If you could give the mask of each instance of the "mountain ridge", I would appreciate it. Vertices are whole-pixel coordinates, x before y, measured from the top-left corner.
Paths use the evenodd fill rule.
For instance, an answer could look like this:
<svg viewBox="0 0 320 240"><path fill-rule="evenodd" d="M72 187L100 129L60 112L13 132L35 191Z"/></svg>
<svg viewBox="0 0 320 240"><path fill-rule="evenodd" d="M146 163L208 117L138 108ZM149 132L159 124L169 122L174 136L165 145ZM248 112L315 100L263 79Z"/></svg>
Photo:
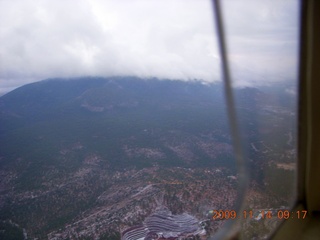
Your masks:
<svg viewBox="0 0 320 240"><path fill-rule="evenodd" d="M110 239L129 227L138 225L158 207L166 207L174 214L190 213L198 219L207 218L202 213L213 208L231 209L236 196L237 176L232 148L232 137L229 132L222 84L204 84L200 82L189 82L153 79L145 80L130 77L120 78L83 78L75 80L54 79L27 85L0 97L0 219L5 227L10 220L25 229L31 237L54 239L82 239L91 238ZM285 104L277 104L274 99L269 99L272 93L256 88L235 89L236 107L239 117L239 125L244 131L245 147L252 176L252 188L248 197L259 206L286 205L292 171L277 168L291 162L295 141L291 125L293 110ZM275 175L283 179L281 186L269 177ZM212 223L210 233L222 223Z"/></svg>

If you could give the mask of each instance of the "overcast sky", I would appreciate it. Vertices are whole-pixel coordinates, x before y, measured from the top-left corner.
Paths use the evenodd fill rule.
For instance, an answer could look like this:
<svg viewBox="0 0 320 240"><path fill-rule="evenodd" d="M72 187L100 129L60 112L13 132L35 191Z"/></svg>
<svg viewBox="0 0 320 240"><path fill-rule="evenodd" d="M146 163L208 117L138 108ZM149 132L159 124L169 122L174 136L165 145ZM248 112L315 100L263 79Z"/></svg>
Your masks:
<svg viewBox="0 0 320 240"><path fill-rule="evenodd" d="M187 80L192 79L200 79L204 81L216 81L220 79L220 59L216 43L216 37L210 1L200 0L37 0L0 0L0 94L30 82L57 77L103 76L129 75L147 78L152 77ZM294 80L297 72L298 2L294 0L223 0L224 13L232 73L236 84L241 85L263 84L277 81Z"/></svg>

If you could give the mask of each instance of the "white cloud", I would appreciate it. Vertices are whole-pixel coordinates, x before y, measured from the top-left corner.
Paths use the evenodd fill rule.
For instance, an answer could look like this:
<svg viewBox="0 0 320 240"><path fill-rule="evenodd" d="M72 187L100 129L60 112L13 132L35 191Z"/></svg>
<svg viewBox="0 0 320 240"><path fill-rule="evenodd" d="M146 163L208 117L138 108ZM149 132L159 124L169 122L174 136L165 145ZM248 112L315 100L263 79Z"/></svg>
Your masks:
<svg viewBox="0 0 320 240"><path fill-rule="evenodd" d="M279 81L290 80L296 80L297 75L298 55L298 19L299 15L298 8L298 1L286 0L273 1L253 0L238 1L236 0L223 1L226 30L228 35L227 39L230 55L231 70L233 70L234 81L239 85L268 84Z"/></svg>
<svg viewBox="0 0 320 240"><path fill-rule="evenodd" d="M104 76L121 75L133 75L143 77L171 78L185 80L197 78L206 81L219 80L219 55L217 50L211 4L204 0L108 0L66 0L62 1L42 0L0 0L0 89L10 89L34 81L52 77L68 77L88 75ZM297 2L284 0L262 1L230 1L224 3L230 53L233 73L238 84L251 84L261 79L277 81L281 79L295 77L297 62Z"/></svg>

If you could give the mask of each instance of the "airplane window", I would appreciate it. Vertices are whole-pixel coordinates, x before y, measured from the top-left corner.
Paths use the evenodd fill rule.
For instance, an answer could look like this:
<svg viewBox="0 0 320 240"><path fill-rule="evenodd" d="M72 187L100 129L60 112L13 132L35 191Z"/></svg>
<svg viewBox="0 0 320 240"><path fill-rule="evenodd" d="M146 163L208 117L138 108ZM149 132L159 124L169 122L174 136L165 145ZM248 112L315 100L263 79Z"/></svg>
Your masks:
<svg viewBox="0 0 320 240"><path fill-rule="evenodd" d="M226 44L228 48L228 58L235 98L235 108L238 115L238 125L240 129L244 152L250 176L250 181L245 203L242 210L241 235L243 239L266 239L284 219L299 216L290 216L291 207L296 197L296 188L297 100L298 59L299 1L283 1L269 5L262 1L222 1L223 22L226 34Z"/></svg>
<svg viewBox="0 0 320 240"><path fill-rule="evenodd" d="M289 211L295 197L297 126L297 83L299 2L290 0L273 1L241 0L223 0L217 13L209 0L146 0L120 1L112 0L50 1L16 0L0 2L0 239L47 239L54 240L77 239L123 240L208 239L224 237L239 228L242 239L266 239L282 221L290 217L304 218L305 212L292 216ZM215 21L218 12L222 15L220 23Z"/></svg>

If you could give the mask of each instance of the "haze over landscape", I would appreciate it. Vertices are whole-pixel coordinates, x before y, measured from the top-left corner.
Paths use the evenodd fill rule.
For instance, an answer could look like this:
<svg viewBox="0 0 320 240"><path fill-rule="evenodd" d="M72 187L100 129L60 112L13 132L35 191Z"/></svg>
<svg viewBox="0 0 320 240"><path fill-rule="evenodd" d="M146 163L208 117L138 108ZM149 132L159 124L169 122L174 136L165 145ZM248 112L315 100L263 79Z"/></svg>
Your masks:
<svg viewBox="0 0 320 240"><path fill-rule="evenodd" d="M54 239L119 239L121 233L125 239L136 239L154 233L153 226L144 221L154 214L163 220L166 228L156 230L168 237L197 236L207 237L215 233L225 221L211 221L208 212L214 209L232 209L236 198L237 176L223 93L221 84L204 85L200 82L190 82L166 80L145 80L132 77L104 78L54 79L26 85L0 97L0 151L1 177L0 214L3 228L9 232L10 226L22 240L22 230L30 237ZM239 125L243 131L244 145L250 173L250 188L246 197L248 209L255 211L255 218L261 209L275 210L289 205L293 195L295 151L295 96L285 92L285 86L237 89L236 96L238 101ZM275 218L259 222L252 218L243 229L246 236L260 236L269 233L279 219ZM172 219L186 223L179 232L172 232L176 223ZM194 228L194 221L202 222L199 228ZM187 228L189 219L193 223ZM8 221L17 225L11 226Z"/></svg>
<svg viewBox="0 0 320 240"><path fill-rule="evenodd" d="M237 197L238 177L228 123L215 30L210 1L188 0L169 1L139 0L130 1L74 0L60 1L0 0L0 239L49 239L53 240L76 239L120 239L124 240L157 239L206 239L215 234L225 223L225 219L216 219L213 214L214 210L232 210ZM250 217L237 213L241 226L243 239L265 239L281 221L275 215L278 210L289 208L294 195L296 144L296 92L298 39L298 1L283 0L279 1L229 0L222 3L236 105L244 152L250 174L250 182L245 204ZM274 217L264 217L263 212L269 212Z"/></svg>

